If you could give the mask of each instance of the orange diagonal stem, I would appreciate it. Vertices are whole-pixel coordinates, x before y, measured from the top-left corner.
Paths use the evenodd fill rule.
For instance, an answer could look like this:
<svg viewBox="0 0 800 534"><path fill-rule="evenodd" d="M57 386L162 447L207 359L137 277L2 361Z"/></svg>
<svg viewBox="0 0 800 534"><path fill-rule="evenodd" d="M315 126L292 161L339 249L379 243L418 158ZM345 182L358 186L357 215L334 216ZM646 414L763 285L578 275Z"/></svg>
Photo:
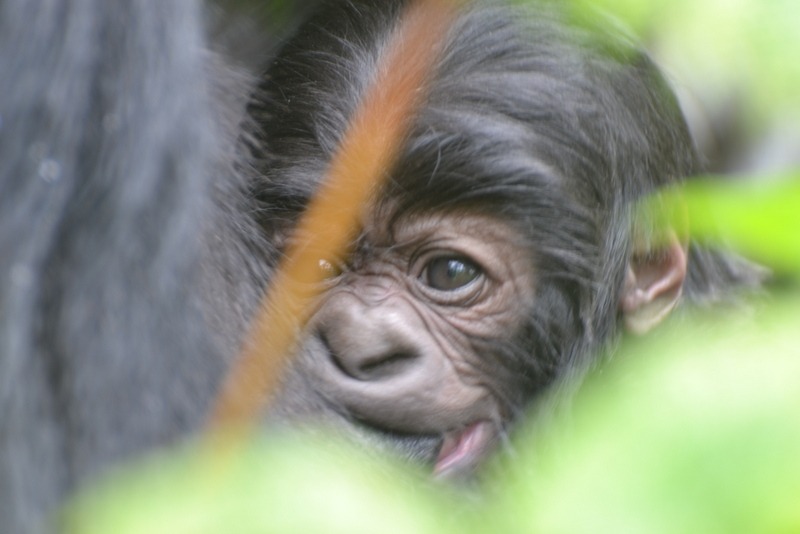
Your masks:
<svg viewBox="0 0 800 534"><path fill-rule="evenodd" d="M426 95L426 87L440 55L444 39L455 16L457 0L413 0L406 9L385 50L374 78L361 99L317 193L310 203L296 230L295 237L271 282L269 290L252 324L241 355L224 383L212 416L212 426L225 428L249 426L270 399L295 347L298 335L309 318L311 305L319 293L325 274L318 266L319 258L341 257L359 231L364 211L397 159L418 110Z"/></svg>

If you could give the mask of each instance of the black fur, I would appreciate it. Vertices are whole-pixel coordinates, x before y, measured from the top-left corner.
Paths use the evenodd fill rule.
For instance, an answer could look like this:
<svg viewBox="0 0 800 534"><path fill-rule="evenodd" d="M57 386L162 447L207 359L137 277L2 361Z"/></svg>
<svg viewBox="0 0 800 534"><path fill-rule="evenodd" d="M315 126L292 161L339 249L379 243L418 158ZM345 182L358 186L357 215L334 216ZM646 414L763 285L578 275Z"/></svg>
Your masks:
<svg viewBox="0 0 800 534"><path fill-rule="evenodd" d="M137 452L170 443L202 424L227 363L238 347L229 340L243 327L245 312L237 308L245 300L256 302L266 277L261 254L269 250L256 237L235 146L250 86L248 78L229 61L216 60L208 47L205 16L200 3L166 0L153 3L118 0L39 1L3 0L0 4L0 138L0 530L6 534L45 530L44 516L88 476ZM239 303L228 300L228 271L252 275L249 279L233 282L244 297Z"/></svg>

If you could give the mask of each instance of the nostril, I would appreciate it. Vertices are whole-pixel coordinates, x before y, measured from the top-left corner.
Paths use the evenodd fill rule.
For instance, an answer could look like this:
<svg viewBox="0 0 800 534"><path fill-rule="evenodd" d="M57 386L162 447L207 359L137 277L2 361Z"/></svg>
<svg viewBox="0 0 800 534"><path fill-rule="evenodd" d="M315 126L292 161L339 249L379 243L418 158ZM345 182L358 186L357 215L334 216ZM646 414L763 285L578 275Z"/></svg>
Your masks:
<svg viewBox="0 0 800 534"><path fill-rule="evenodd" d="M323 346L330 360L340 372L348 376L355 378L345 366L344 363L332 346L324 332L319 332L318 338Z"/></svg>
<svg viewBox="0 0 800 534"><path fill-rule="evenodd" d="M364 380L377 380L391 378L391 377L401 375L407 371L409 367L413 366L417 356L415 353L407 351L395 352L366 359L358 364L358 374L357 378Z"/></svg>
<svg viewBox="0 0 800 534"><path fill-rule="evenodd" d="M418 354L411 350L383 350L377 346L366 348L345 343L338 345L332 342L324 332L319 332L318 337L333 365L344 375L350 378L363 381L383 380L403 374L411 367L418 358Z"/></svg>

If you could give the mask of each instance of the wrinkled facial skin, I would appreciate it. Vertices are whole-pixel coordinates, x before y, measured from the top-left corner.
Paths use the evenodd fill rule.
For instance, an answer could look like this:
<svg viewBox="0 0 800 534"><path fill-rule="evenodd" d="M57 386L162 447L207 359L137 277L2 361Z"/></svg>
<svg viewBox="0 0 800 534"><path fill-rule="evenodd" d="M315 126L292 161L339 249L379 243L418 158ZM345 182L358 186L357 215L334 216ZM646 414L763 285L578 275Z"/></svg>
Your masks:
<svg viewBox="0 0 800 534"><path fill-rule="evenodd" d="M404 217L383 231L378 223L364 225L373 229L363 235L348 260L342 266L321 258L320 266L331 273L329 284L307 326L296 361L277 403L279 414L296 420L298 409L316 412L321 407L328 417L335 413L369 434L376 432L407 446L406 454L431 462L436 475L451 476L470 471L491 449L509 417L508 409L492 394L491 378L481 367L487 355L480 352L497 340L512 337L533 302L533 264L517 232L501 222L484 216L465 214ZM309 396L318 397L320 407L310 409Z"/></svg>

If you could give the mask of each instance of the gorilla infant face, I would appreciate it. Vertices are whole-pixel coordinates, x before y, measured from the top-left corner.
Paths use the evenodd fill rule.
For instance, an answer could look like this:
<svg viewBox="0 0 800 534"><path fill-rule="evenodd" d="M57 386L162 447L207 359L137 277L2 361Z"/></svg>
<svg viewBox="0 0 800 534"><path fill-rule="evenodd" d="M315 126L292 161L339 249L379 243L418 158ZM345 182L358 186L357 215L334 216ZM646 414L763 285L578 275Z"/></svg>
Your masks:
<svg viewBox="0 0 800 534"><path fill-rule="evenodd" d="M502 339L513 339L533 303L533 265L519 233L496 219L468 213L452 213L433 216L417 215L395 219L389 227L371 222L346 261L320 260L320 267L330 273L328 284L306 329L296 367L305 384L313 384L313 392L295 388L290 396L318 395L324 405L364 429L376 430L394 440L416 440L416 454L434 463L434 471L441 474L471 468L487 453L511 414L501 398L493 393L503 385L491 383L498 373L487 373L485 368L495 366Z"/></svg>
<svg viewBox="0 0 800 534"><path fill-rule="evenodd" d="M274 415L291 422L308 418L344 428L433 466L434 472L447 476L470 472L533 403L566 380L576 380L625 328L642 333L656 324L680 302L691 255L703 261L671 228L637 228L633 206L643 197L696 171L692 142L674 97L646 55L601 32L560 22L559 11L535 2L531 10L477 3L460 10L433 73L418 90L425 94L391 163L375 173L377 199L344 259L320 258L319 265L328 275L326 288L304 328L295 357L272 406ZM386 37L398 28L404 2L328 2L279 53L263 82L264 105L253 109L253 117L262 127L258 139L266 148L254 189L259 202L258 221L276 249L297 238L290 229L318 192L330 164L349 143L350 124L359 124L361 104L373 102L370 84L383 72L401 72L388 62ZM715 274L728 271L696 263L692 291L709 293ZM394 107L375 113L385 125Z"/></svg>

